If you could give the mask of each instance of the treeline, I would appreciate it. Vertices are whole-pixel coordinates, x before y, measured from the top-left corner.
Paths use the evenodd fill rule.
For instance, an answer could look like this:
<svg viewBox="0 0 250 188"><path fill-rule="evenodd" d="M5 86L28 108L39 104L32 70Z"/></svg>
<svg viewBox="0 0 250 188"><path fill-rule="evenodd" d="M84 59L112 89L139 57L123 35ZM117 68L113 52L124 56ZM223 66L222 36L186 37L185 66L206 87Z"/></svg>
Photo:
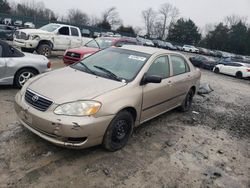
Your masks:
<svg viewBox="0 0 250 188"><path fill-rule="evenodd" d="M234 23L234 24L229 26L225 24L221 23L220 23L214 27L216 28L210 31L209 31L207 35L200 41L200 45L205 47L207 48L214 49L231 52L233 53L245 55L250 55L250 27L248 27L246 23L245 23L241 20L239 20L238 23Z"/></svg>

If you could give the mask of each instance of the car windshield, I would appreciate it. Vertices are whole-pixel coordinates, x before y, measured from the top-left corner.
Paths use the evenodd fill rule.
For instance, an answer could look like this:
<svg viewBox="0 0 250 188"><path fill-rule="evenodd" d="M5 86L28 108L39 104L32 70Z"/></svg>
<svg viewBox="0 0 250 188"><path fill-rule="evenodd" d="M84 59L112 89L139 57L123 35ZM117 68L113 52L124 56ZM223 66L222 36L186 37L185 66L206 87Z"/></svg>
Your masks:
<svg viewBox="0 0 250 188"><path fill-rule="evenodd" d="M83 70L83 67L87 72L92 73L94 73L101 76L110 78L114 78L114 74L117 78L116 80L124 80L128 82L134 79L139 72L150 56L150 54L143 53L134 51L117 48L108 48L97 53L84 59L78 63L71 66L71 67L79 70ZM111 72L109 73L106 72Z"/></svg>
<svg viewBox="0 0 250 188"><path fill-rule="evenodd" d="M40 29L45 31L52 32L56 30L56 29L60 27L60 25L56 24L48 24L40 28Z"/></svg>
<svg viewBox="0 0 250 188"><path fill-rule="evenodd" d="M113 41L112 39L104 38L99 38L92 40L85 45L85 46L93 48L97 48L104 49L109 47L112 46Z"/></svg>

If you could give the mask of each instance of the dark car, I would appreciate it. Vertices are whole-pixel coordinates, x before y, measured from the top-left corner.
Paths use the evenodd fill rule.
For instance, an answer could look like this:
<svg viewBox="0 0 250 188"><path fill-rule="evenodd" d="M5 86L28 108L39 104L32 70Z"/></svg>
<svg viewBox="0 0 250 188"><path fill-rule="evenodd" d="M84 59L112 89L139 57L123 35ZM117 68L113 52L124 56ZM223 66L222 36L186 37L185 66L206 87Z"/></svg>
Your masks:
<svg viewBox="0 0 250 188"><path fill-rule="evenodd" d="M191 61L194 66L210 70L213 70L214 67L216 67L214 66L218 64L218 61L215 59L210 57L202 56L198 55L200 56L195 56L188 59Z"/></svg>
<svg viewBox="0 0 250 188"><path fill-rule="evenodd" d="M13 40L13 35L15 31L15 28L11 26L4 25L0 25L0 39L11 40Z"/></svg>
<svg viewBox="0 0 250 188"><path fill-rule="evenodd" d="M170 50L177 50L177 46L176 48L173 44L172 46L172 43L168 42L165 42L165 49Z"/></svg>

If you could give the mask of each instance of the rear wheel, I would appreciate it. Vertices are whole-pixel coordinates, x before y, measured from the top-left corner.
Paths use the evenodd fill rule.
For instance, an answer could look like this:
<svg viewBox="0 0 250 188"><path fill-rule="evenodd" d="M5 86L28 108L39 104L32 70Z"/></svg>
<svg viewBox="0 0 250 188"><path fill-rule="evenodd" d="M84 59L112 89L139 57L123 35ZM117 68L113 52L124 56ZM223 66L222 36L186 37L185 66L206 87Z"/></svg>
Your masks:
<svg viewBox="0 0 250 188"><path fill-rule="evenodd" d="M218 74L220 72L218 67L217 66L214 70L215 73Z"/></svg>
<svg viewBox="0 0 250 188"><path fill-rule="evenodd" d="M237 77L235 78L242 79L243 75L242 76L242 72L237 72L235 76Z"/></svg>
<svg viewBox="0 0 250 188"><path fill-rule="evenodd" d="M29 79L38 74L36 70L28 68L24 68L26 69L22 69L17 72L14 79L14 85L18 88L22 88L22 87L27 81Z"/></svg>
<svg viewBox="0 0 250 188"><path fill-rule="evenodd" d="M186 97L182 103L181 107L180 108L181 111L184 112L189 111L192 105L192 104L194 93L193 89L190 89L186 96Z"/></svg>
<svg viewBox="0 0 250 188"><path fill-rule="evenodd" d="M50 57L51 55L51 49L52 51L51 47L47 44L40 44L37 49L37 53L43 55L47 57Z"/></svg>
<svg viewBox="0 0 250 188"><path fill-rule="evenodd" d="M107 130L104 136L103 143L104 148L110 151L116 151L124 147L127 143L132 133L134 125L134 120L132 116L129 112L125 111L120 111L116 116L111 122L107 129Z"/></svg>

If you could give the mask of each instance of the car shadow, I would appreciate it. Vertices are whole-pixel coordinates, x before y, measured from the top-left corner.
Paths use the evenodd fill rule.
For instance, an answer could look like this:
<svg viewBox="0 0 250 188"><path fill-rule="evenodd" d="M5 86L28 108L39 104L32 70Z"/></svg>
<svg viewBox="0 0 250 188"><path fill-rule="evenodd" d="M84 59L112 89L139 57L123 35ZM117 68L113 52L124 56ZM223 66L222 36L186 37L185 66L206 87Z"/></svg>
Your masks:
<svg viewBox="0 0 250 188"><path fill-rule="evenodd" d="M18 88L14 87L16 86L10 85L0 85L0 90L18 90Z"/></svg>

